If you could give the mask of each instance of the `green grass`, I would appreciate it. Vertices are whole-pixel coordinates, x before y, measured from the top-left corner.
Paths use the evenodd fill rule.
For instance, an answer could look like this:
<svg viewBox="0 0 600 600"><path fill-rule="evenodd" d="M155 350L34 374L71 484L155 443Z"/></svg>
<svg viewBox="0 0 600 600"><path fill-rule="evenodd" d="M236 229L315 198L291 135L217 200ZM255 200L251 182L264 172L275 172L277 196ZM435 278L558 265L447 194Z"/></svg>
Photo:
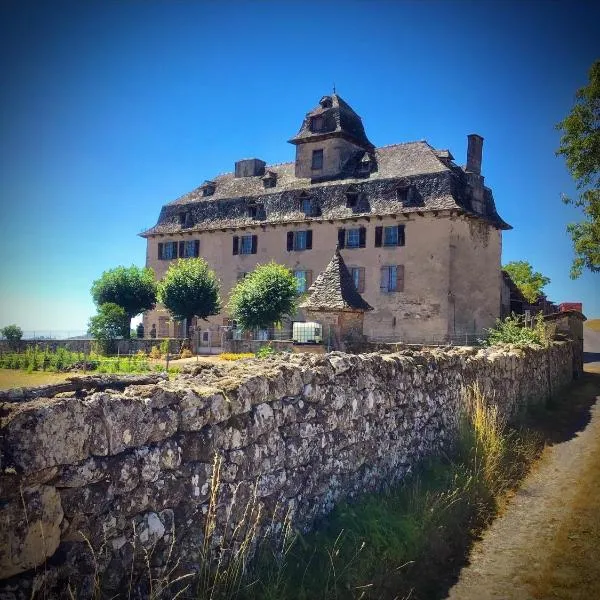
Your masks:
<svg viewBox="0 0 600 600"><path fill-rule="evenodd" d="M5 389L36 386L46 384L60 383L66 379L72 373L57 373L36 371L28 373L29 372L10 369L0 369L0 389Z"/></svg>

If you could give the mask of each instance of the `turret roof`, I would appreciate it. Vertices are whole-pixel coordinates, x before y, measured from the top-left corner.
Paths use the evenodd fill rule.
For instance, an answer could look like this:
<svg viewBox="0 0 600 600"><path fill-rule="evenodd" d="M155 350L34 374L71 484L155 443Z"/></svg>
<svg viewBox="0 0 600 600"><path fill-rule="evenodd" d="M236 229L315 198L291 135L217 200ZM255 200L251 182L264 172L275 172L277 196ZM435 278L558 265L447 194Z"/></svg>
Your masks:
<svg viewBox="0 0 600 600"><path fill-rule="evenodd" d="M352 277L337 247L334 255L324 271L320 274L310 288L308 297L300 304L301 308L312 310L335 311L368 311L373 309L362 297L357 290Z"/></svg>

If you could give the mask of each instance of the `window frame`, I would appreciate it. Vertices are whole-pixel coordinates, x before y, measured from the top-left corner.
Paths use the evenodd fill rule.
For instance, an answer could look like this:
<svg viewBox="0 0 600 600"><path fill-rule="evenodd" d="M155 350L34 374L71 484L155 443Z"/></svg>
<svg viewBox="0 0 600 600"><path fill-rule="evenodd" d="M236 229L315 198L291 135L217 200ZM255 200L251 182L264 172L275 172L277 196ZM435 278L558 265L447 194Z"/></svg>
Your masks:
<svg viewBox="0 0 600 600"><path fill-rule="evenodd" d="M389 226L383 226L383 238L382 243L383 247L391 247L398 246L400 237L399 232L398 225L393 225ZM388 232L394 232L394 237L393 241L388 241Z"/></svg>
<svg viewBox="0 0 600 600"><path fill-rule="evenodd" d="M306 293L312 284L312 271L307 269L294 269L293 274L297 283L297 290L298 294L302 294ZM299 281L303 281L303 290L298 285ZM303 274L302 280L298 275Z"/></svg>
<svg viewBox="0 0 600 600"><path fill-rule="evenodd" d="M348 268L354 284L356 289L359 293L363 293L365 290L365 267L355 266L350 266Z"/></svg>
<svg viewBox="0 0 600 600"><path fill-rule="evenodd" d="M311 170L322 170L324 162L324 149L316 149L312 151Z"/></svg>
<svg viewBox="0 0 600 600"><path fill-rule="evenodd" d="M167 241L159 243L159 260L174 260L178 258L178 241ZM167 257L167 248L171 248L172 250Z"/></svg>
<svg viewBox="0 0 600 600"><path fill-rule="evenodd" d="M347 228L345 231L346 240L345 238L345 248L349 248L353 249L356 248L360 248L360 228ZM356 236L356 243L351 245L350 241L352 239L354 239L354 236Z"/></svg>
<svg viewBox="0 0 600 600"><path fill-rule="evenodd" d="M383 265L380 269L380 292L386 294L404 292L404 265L399 265ZM387 273L387 285L384 286L384 273ZM392 272L394 275L393 279L391 276ZM391 284L393 280L394 285Z"/></svg>
<svg viewBox="0 0 600 600"><path fill-rule="evenodd" d="M253 236L250 234L248 235L243 235L239 236L240 241L239 244L239 255L247 255L252 254L252 247L253 245L252 240Z"/></svg>

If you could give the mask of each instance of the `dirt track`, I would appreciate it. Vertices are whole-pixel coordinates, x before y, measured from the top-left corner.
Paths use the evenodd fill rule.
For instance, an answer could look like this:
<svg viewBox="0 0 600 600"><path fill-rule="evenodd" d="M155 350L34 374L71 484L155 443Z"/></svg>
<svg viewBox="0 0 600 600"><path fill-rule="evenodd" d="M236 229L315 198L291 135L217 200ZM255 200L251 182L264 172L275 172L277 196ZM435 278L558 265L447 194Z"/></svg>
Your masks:
<svg viewBox="0 0 600 600"><path fill-rule="evenodd" d="M573 401L587 405L583 418L573 432L563 431L562 439L545 450L540 462L527 478L504 512L491 526L472 550L469 563L461 572L458 583L449 591L448 600L484 600L489 599L518 600L548 598L574 599L579 598L600 598L600 517L600 494L596 493L600 485L600 370L595 362L586 365L587 375L572 389ZM586 348L590 354L597 349ZM588 360L598 357L588 355Z"/></svg>

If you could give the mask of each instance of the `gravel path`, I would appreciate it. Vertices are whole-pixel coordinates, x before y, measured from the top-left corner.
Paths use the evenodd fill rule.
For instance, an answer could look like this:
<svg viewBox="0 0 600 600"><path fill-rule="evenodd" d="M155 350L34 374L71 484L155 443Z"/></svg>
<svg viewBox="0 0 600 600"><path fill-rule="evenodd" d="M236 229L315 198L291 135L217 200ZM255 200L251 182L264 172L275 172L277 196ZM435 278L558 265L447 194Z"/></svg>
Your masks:
<svg viewBox="0 0 600 600"><path fill-rule="evenodd" d="M583 430L569 440L554 445L546 449L540 462L527 478L506 509L503 515L497 518L471 552L469 565L462 569L458 583L449 591L448 600L484 600L488 599L519 600L534 599L532 592L526 581L534 573L539 572L552 548L559 527L570 514L570 507L578 488L578 481L593 459L600 454L600 377L588 374L584 389L585 393L596 396L596 402L591 408L591 418Z"/></svg>

